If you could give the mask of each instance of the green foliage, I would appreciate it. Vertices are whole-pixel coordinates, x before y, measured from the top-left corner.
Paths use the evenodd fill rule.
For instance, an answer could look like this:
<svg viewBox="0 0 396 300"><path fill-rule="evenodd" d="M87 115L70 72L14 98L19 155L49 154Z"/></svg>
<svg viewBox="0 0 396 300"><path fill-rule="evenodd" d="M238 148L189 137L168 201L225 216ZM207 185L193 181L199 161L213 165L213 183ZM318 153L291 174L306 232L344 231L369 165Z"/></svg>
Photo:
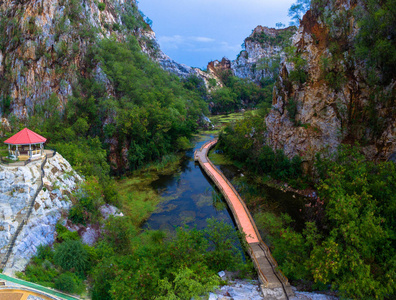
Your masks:
<svg viewBox="0 0 396 300"><path fill-rule="evenodd" d="M79 236L77 232L78 231L71 232L73 231L70 231L64 226L59 223L56 224L57 240L61 242L71 240L79 240ZM38 252L37 257L43 259L42 255L40 255L40 252Z"/></svg>
<svg viewBox="0 0 396 300"><path fill-rule="evenodd" d="M68 272L62 272L60 268L54 262L54 251L48 246L39 245L37 254L26 268L25 273L18 273L17 275L19 278L53 288L59 289L66 292L79 294L83 292L84 286L81 278L80 278L75 274ZM79 260L78 256L76 260Z"/></svg>
<svg viewBox="0 0 396 300"><path fill-rule="evenodd" d="M82 183L79 190L74 195L79 201L74 205L70 211L69 216L72 221L77 224L81 224L94 223L99 221L100 212L99 207L104 204L104 192L102 187L100 183L96 177L89 177Z"/></svg>
<svg viewBox="0 0 396 300"><path fill-rule="evenodd" d="M260 229L264 229L264 236L271 248L272 254L279 264L282 271L289 279L294 280L309 278L309 273L304 264L309 257L309 253L308 248L304 239L304 235L295 231L291 225L293 220L288 215L284 214L279 217L269 212L262 212L264 213L259 213L255 216L256 224Z"/></svg>
<svg viewBox="0 0 396 300"><path fill-rule="evenodd" d="M395 184L396 168L394 163L377 163L369 162L357 151L357 147L343 146L333 159L324 159L318 156L316 167L321 180L318 185L319 198L307 205L309 220L301 234L296 232L290 227L291 218L284 216L278 217L268 214L262 214L257 217L259 227L264 227L273 248L273 254L288 278L311 280L319 286L329 284L345 298L376 298L381 299L394 297L396 291L394 283L396 278L396 247L395 223L396 211Z"/></svg>
<svg viewBox="0 0 396 300"><path fill-rule="evenodd" d="M106 4L102 2L98 3L98 8L100 11L104 11L106 7Z"/></svg>
<svg viewBox="0 0 396 300"><path fill-rule="evenodd" d="M72 23L75 22L79 21L81 18L82 8L81 3L77 0L68 0L66 5L66 9L65 13L68 17Z"/></svg>
<svg viewBox="0 0 396 300"><path fill-rule="evenodd" d="M59 142L51 144L50 147L54 148L61 153L64 158L67 159L76 171L87 177L92 176L99 178L100 182L105 182L107 179L110 171L110 167L107 161L107 154L102 145L98 137L93 138L88 138L84 140L76 140L68 142ZM73 138L70 135L68 139Z"/></svg>
<svg viewBox="0 0 396 300"><path fill-rule="evenodd" d="M235 107L238 107L237 96L230 88L224 87L225 88L217 89L211 93L212 102L218 107L222 109L226 112L232 111L235 110ZM212 109L212 113L215 112Z"/></svg>
<svg viewBox="0 0 396 300"><path fill-rule="evenodd" d="M177 273L173 273L174 279L172 283L168 282L168 278L162 279L158 282L160 292L162 296L156 297L158 299L168 300L172 299L176 300L189 299L200 296L213 289L220 284L220 280L217 275L213 275L207 278L201 278L191 270L188 268L180 269Z"/></svg>
<svg viewBox="0 0 396 300"><path fill-rule="evenodd" d="M228 113L243 108L250 108L263 103L268 104L272 102L272 89L274 80L264 81L262 83L262 87L246 79L242 79L231 75L232 74L224 71L221 75L222 82L225 84L225 87L213 90L210 95L210 101L214 103L214 105L211 109L213 114L223 112Z"/></svg>
<svg viewBox="0 0 396 300"><path fill-rule="evenodd" d="M293 63L294 67L292 71L290 71L289 78L292 81L301 84L305 83L308 77L307 71L305 70L307 65L307 61L302 57L300 52L298 52L297 48L293 46L292 46L285 48L286 57L289 62Z"/></svg>
<svg viewBox="0 0 396 300"><path fill-rule="evenodd" d="M293 25L292 27L288 28L278 31L276 35L275 36L269 35L264 32L254 32L253 36L251 36L245 39L245 41L257 42L264 46L265 45L267 44L275 46L280 46L284 47L290 45L290 39L294 33L296 29Z"/></svg>
<svg viewBox="0 0 396 300"><path fill-rule="evenodd" d="M41 260L52 260L53 256L53 252L50 246L46 245L47 246L41 245L39 245L37 249L37 252L36 257Z"/></svg>
<svg viewBox="0 0 396 300"><path fill-rule="evenodd" d="M309 10L311 6L311 0L297 0L289 9L289 11L288 16L292 18L292 20L290 23L291 26L299 26L301 19L302 21L302 17L305 13L305 12Z"/></svg>
<svg viewBox="0 0 396 300"><path fill-rule="evenodd" d="M182 150L186 150L192 147L190 142L189 141L186 137L179 137L176 141L176 148Z"/></svg>
<svg viewBox="0 0 396 300"><path fill-rule="evenodd" d="M396 12L396 0L377 1L373 0L364 0L365 7L359 7L354 11L356 17L359 21L360 29L356 38L356 56L361 59L367 62L367 71L371 84L388 85L394 77L394 71L396 67L396 35L393 33L396 26L395 16Z"/></svg>
<svg viewBox="0 0 396 300"><path fill-rule="evenodd" d="M290 160L285 155L281 150L274 151L268 146L264 144L264 139L265 123L263 122L265 111L260 111L262 112L254 116L248 116L241 120L227 126L220 135L217 148L223 150L225 154L233 159L245 164L247 168L257 174L261 175L266 174L276 179L285 180L289 180L293 183L302 176L301 162L301 158L297 156Z"/></svg>
<svg viewBox="0 0 396 300"><path fill-rule="evenodd" d="M172 142L183 136L189 138L196 128L196 123L204 107L204 103L197 94L184 88L179 79L172 77L140 52L139 47L135 39L131 37L127 44L122 44L112 40L102 40L97 56L102 62L103 69L107 75L113 82L116 88L117 98L109 100L100 85L94 82L87 82L86 88L93 94L87 99L74 99L78 106L83 107L89 105L88 109L84 109L93 125L89 131L96 131L101 129L95 127L100 125L100 115L104 117L107 112L116 112L117 117L114 123L108 125L106 129L110 133L117 133L117 137L120 144L124 142L131 146L128 156L131 169L139 167L145 162L156 160L174 149Z"/></svg>
<svg viewBox="0 0 396 300"><path fill-rule="evenodd" d="M251 270L251 266L245 264L238 246L239 241L238 234L232 226L213 220L208 220L208 227L200 231L195 229L181 228L177 229L176 237L170 238L165 238L165 234L157 231L147 231L140 236L122 235L126 228L116 226L106 235L110 240L115 236L119 236L119 242L110 244L116 246L118 254L108 257L92 271L94 283L92 293L92 299L130 299L141 297L141 295L148 299L189 299L194 296L199 296L211 290L220 283L216 273L222 269L233 270Z"/></svg>
<svg viewBox="0 0 396 300"><path fill-rule="evenodd" d="M214 87L218 84L217 83L216 79L212 78L209 78L208 80L210 87Z"/></svg>
<svg viewBox="0 0 396 300"><path fill-rule="evenodd" d="M84 274L89 268L89 256L87 250L85 249L80 241L68 240L60 244L56 247L54 257L54 261L57 265L61 266L64 270L69 271L71 270L76 272L79 274Z"/></svg>
<svg viewBox="0 0 396 300"><path fill-rule="evenodd" d="M25 274L21 273L17 274L19 278L46 286L52 287L54 288L55 286L53 280L58 277L60 273L57 269L53 268L47 268L42 265L44 264L31 264L27 266L25 270Z"/></svg>
<svg viewBox="0 0 396 300"><path fill-rule="evenodd" d="M190 76L182 80L183 84L183 86L189 90L198 92L201 97L206 98L207 96L207 92L205 84L203 79L193 75ZM209 81L210 86L212 87L216 86L216 81L214 78L210 78Z"/></svg>
<svg viewBox="0 0 396 300"><path fill-rule="evenodd" d="M68 272L60 275L55 281L55 288L68 293L75 293L78 289L78 285L79 281L78 277L75 274Z"/></svg>
<svg viewBox="0 0 396 300"><path fill-rule="evenodd" d="M11 100L12 100L10 96L8 95L1 97L2 101L1 100L2 106L2 111L6 114L8 114L10 109L11 104Z"/></svg>
<svg viewBox="0 0 396 300"><path fill-rule="evenodd" d="M123 13L121 16L122 23L126 26L125 27L133 32L134 31L141 28L146 29L147 25L144 21L143 17L144 18L138 10L136 4L132 2L125 5Z"/></svg>
<svg viewBox="0 0 396 300"><path fill-rule="evenodd" d="M295 126L299 125L298 124L297 120L296 122L297 108L297 101L292 97L288 99L288 102L286 108L288 112L290 120L294 123Z"/></svg>

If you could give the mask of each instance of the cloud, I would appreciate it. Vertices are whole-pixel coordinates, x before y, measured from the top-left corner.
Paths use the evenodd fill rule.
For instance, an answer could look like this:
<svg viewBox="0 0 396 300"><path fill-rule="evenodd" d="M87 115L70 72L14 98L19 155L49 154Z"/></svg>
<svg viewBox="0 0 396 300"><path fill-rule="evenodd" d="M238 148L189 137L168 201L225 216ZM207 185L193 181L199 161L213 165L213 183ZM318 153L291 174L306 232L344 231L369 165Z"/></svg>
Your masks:
<svg viewBox="0 0 396 300"><path fill-rule="evenodd" d="M219 41L219 42L212 38L199 36L188 36L174 35L172 36L162 36L158 38L160 44L163 51L172 50L178 50L192 52L215 52L222 51L227 52L232 51L237 52L241 50L241 46L238 44L234 45L224 41Z"/></svg>
<svg viewBox="0 0 396 300"><path fill-rule="evenodd" d="M215 39L207 37L197 36L188 36L175 35L171 36L162 36L158 38L158 40L160 44L163 49L173 49L186 48L197 47L198 44L205 43L203 44L211 43L215 42Z"/></svg>
<svg viewBox="0 0 396 300"><path fill-rule="evenodd" d="M190 37L191 40L198 42L207 43L211 42L215 42L215 39L206 37Z"/></svg>

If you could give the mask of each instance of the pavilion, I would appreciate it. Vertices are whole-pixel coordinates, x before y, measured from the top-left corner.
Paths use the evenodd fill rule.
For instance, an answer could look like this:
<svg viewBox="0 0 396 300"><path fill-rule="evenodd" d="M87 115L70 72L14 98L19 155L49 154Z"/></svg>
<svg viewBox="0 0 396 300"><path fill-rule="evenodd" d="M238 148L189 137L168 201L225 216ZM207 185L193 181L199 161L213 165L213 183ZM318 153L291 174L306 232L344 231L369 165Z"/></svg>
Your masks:
<svg viewBox="0 0 396 300"><path fill-rule="evenodd" d="M3 142L8 145L8 150L11 157L19 158L20 160L35 159L39 158L43 155L44 151L43 145L47 139L36 133L26 128L23 129Z"/></svg>

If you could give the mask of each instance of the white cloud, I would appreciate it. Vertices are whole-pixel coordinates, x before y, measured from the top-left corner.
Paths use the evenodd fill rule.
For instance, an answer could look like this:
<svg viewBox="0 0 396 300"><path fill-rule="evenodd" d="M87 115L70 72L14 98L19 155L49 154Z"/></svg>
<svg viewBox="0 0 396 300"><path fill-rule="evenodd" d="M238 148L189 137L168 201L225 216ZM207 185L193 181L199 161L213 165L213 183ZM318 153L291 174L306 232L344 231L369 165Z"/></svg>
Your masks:
<svg viewBox="0 0 396 300"><path fill-rule="evenodd" d="M231 44L227 42L223 41L217 42L214 38L195 36L188 36L174 35L172 36L163 36L158 39L160 44L163 51L172 50L177 50L191 52L217 52L222 51L226 53L233 52L239 52L241 49L241 45L237 44Z"/></svg>
<svg viewBox="0 0 396 300"><path fill-rule="evenodd" d="M190 37L191 40L198 42L207 43L211 42L215 42L215 39L206 37Z"/></svg>
<svg viewBox="0 0 396 300"><path fill-rule="evenodd" d="M197 36L186 36L175 35L171 36L163 36L159 37L159 42L162 43L172 43L183 44L191 42L195 42L206 43L213 42L216 40L215 39L207 37Z"/></svg>
<svg viewBox="0 0 396 300"><path fill-rule="evenodd" d="M215 39L207 37L197 36L188 36L174 35L172 36L162 36L158 38L158 40L163 50L176 49L183 49L198 48L202 47L202 44L214 43Z"/></svg>

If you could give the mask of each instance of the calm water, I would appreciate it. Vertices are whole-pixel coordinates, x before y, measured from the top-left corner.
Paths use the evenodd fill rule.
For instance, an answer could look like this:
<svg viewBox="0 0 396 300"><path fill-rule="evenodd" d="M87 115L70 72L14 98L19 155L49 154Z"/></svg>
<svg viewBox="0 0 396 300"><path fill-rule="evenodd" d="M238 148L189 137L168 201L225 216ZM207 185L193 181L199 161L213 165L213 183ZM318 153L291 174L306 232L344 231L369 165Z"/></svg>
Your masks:
<svg viewBox="0 0 396 300"><path fill-rule="evenodd" d="M223 197L206 174L201 169L199 165L194 162L193 156L195 150L199 148L208 141L214 138L212 135L207 135L200 141L195 143L194 148L187 151L183 160L180 166L180 171L170 175L163 175L157 180L152 183L153 187L158 191L163 200L158 206L158 208L147 221L144 226L145 228L167 230L172 231L177 227L185 225L201 229L206 227L206 219L214 217L218 220L222 220L227 223L235 225L233 218L229 210ZM274 212L283 213L288 213L296 222L296 229L302 228L304 221L301 217L305 202L304 198L289 192L285 193L277 189L269 187L261 187L260 192L262 197L266 203L266 209ZM243 186L238 184L238 178L243 176L242 172L236 167L232 165L216 165L234 185L244 199L244 193Z"/></svg>
<svg viewBox="0 0 396 300"><path fill-rule="evenodd" d="M159 205L157 211L153 213L144 226L145 228L166 230L173 231L175 227L186 225L192 227L196 226L198 230L206 227L206 219L213 217L235 226L233 219L227 207L224 199L214 186L211 181L201 169L199 165L194 162L193 156L195 150L199 148L206 142L214 138L212 135L208 135L201 141L196 143L193 149L186 151L184 160L181 162L180 171L170 175L163 175L157 180L152 183L153 187L158 191L163 200Z"/></svg>
<svg viewBox="0 0 396 300"><path fill-rule="evenodd" d="M294 221L293 225L295 229L299 231L303 229L305 221L304 214L305 205L308 200L304 197L295 193L287 191L285 192L276 188L265 185L256 188L253 178L246 178L242 181L237 179L244 176L241 170L233 165L216 165L233 184L235 188L246 202L248 189L254 187L259 194L261 201L261 205L265 207L265 211L269 211L278 214L285 213L291 216ZM250 207L250 211L254 218L256 212Z"/></svg>

